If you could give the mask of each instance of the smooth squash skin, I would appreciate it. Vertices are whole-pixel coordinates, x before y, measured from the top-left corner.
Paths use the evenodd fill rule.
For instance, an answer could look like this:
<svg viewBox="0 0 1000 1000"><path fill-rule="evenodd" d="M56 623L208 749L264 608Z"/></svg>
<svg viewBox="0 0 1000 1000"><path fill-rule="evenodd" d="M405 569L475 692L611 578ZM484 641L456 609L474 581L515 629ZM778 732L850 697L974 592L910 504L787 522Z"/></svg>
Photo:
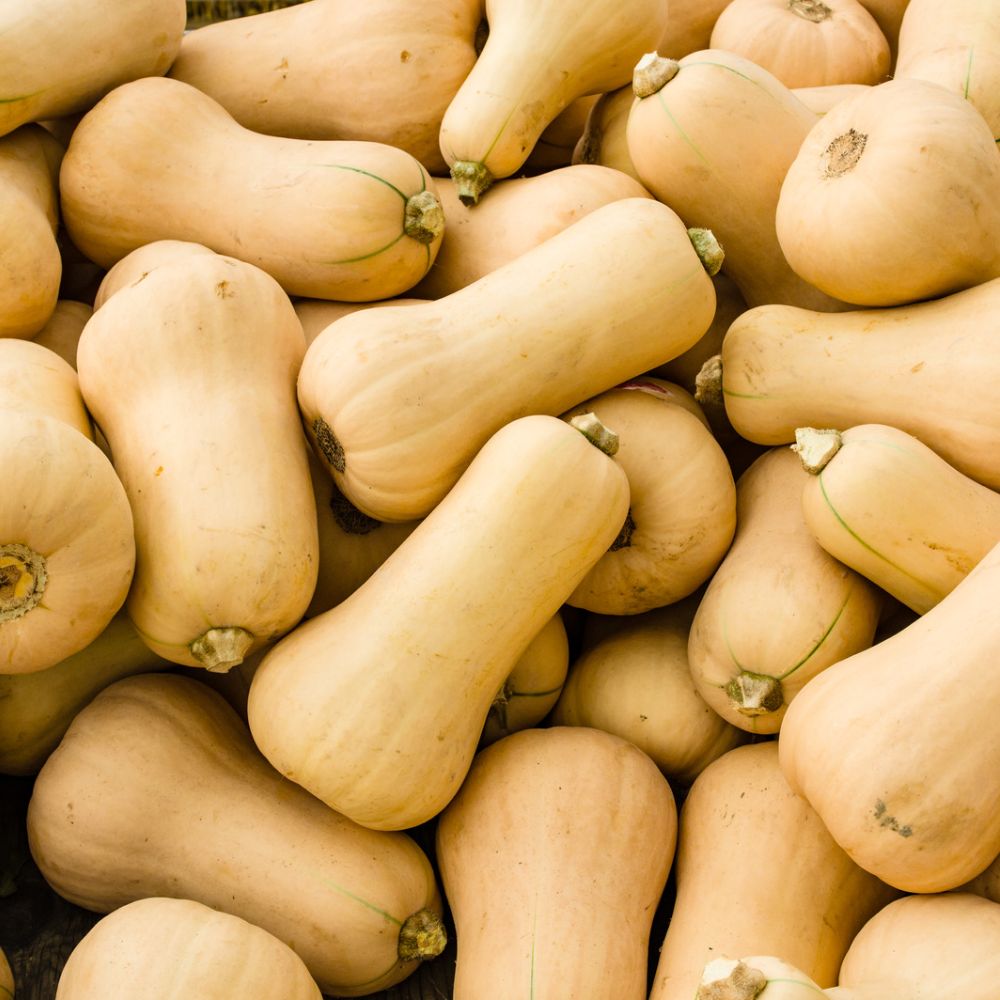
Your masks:
<svg viewBox="0 0 1000 1000"><path fill-rule="evenodd" d="M833 107L844 99L862 94L870 87L865 84L852 84L848 83L822 86L792 88L794 95L811 110L819 116L825 115Z"/></svg>
<svg viewBox="0 0 1000 1000"><path fill-rule="evenodd" d="M426 277L411 291L414 296L436 300L472 283L554 236L597 208L619 199L652 197L637 181L612 168L582 164L562 167L531 177L511 178L495 184L488 200L474 208L468 208L460 201L455 183L445 179L438 183L438 191L444 208L448 237Z"/></svg>
<svg viewBox="0 0 1000 1000"><path fill-rule="evenodd" d="M254 264L271 274L289 294L353 301L375 300L399 294L417 282L432 264L443 230L443 219L431 179L419 162L402 150L379 143L347 141L311 141L262 135L240 126L216 101L189 85L173 79L148 78L119 87L90 111L74 132L60 175L63 215L72 240L89 258L106 268L142 245L165 239L191 241Z"/></svg>
<svg viewBox="0 0 1000 1000"><path fill-rule="evenodd" d="M0 15L0 136L25 123L64 116L87 109L112 89L128 81L166 73L179 48L186 21L185 0L99 0L85 4L67 3L63 0L6 0Z"/></svg>
<svg viewBox="0 0 1000 1000"><path fill-rule="evenodd" d="M567 3L563 0L488 0L485 7L490 33L480 56L447 109L440 129L440 146L464 204L474 205L495 179L510 176L521 167L547 125L579 96L609 92L627 83L637 58L657 45L667 24L667 5L660 0L601 0L595 3Z"/></svg>
<svg viewBox="0 0 1000 1000"><path fill-rule="evenodd" d="M302 325L308 347L324 329L336 320L356 311L385 306L408 305L427 301L419 298L401 297L366 303L349 303L310 299L297 299L292 303Z"/></svg>
<svg viewBox="0 0 1000 1000"><path fill-rule="evenodd" d="M789 88L810 87L841 84L877 84L887 77L890 64L889 44L872 15L856 0L732 0L718 18L712 30L710 47L734 52L765 68Z"/></svg>
<svg viewBox="0 0 1000 1000"><path fill-rule="evenodd" d="M630 84L601 95L589 113L584 130L574 150L572 164L595 164L613 168L640 181L628 151L626 131L629 112L634 100L633 88Z"/></svg>
<svg viewBox="0 0 1000 1000"><path fill-rule="evenodd" d="M437 139L444 112L476 61L475 39L482 15L482 0L450 0L429 5L400 0L368 0L360 5L349 0L315 0L260 14L216 23L186 34L168 75L194 86L215 99L244 127L260 133L306 139L370 140L404 149L437 175L448 172Z"/></svg>
<svg viewBox="0 0 1000 1000"><path fill-rule="evenodd" d="M162 673L123 679L100 693L76 718L37 778L28 812L29 846L42 874L62 897L96 912L107 912L140 898L171 895L194 900L256 924L295 949L325 994L360 997L389 987L413 972L420 954L412 949L412 932L426 915L428 924L438 925L440 902L432 868L426 856L409 836L368 831L340 816L274 772L254 748L246 728L221 697L197 681Z"/></svg>
<svg viewBox="0 0 1000 1000"><path fill-rule="evenodd" d="M669 785L646 755L622 739L593 729L559 727L518 732L486 749L477 757L459 794L440 817L436 848L444 888L455 920L458 945L454 1000L504 1000L514 997L554 1000L613 996L622 1000L645 1000L650 923L671 866L676 836L676 811Z"/></svg>
<svg viewBox="0 0 1000 1000"><path fill-rule="evenodd" d="M503 425L528 413L557 415L604 390L667 361L695 343L710 326L715 306L714 288L681 220L669 209L650 198L626 198L601 207L533 249L468 286L436 302L396 309L374 309L345 317L328 327L309 347L299 376L298 395L306 430L341 490L359 509L380 520L395 521L422 517L445 495L485 441Z"/></svg>
<svg viewBox="0 0 1000 1000"><path fill-rule="evenodd" d="M921 615L945 597L1000 540L1000 494L964 476L913 436L887 425L867 424L848 429L844 433L804 429L797 432L798 450L810 477L803 488L803 511L808 529L825 550Z"/></svg>
<svg viewBox="0 0 1000 1000"><path fill-rule="evenodd" d="M558 725L591 727L622 737L645 751L668 778L686 787L713 761L745 740L745 735L710 708L695 687L688 664L687 645L696 602L695 598L625 619L598 640L586 646L573 664L551 718Z"/></svg>
<svg viewBox="0 0 1000 1000"><path fill-rule="evenodd" d="M660 954L650 1000L692 1000L707 962L720 956L779 955L822 987L834 985L842 958L858 930L876 912L898 894L861 869L838 847L813 809L786 785L779 768L777 747L773 741L735 748L708 766L696 780L682 806L676 864L677 898Z"/></svg>
<svg viewBox="0 0 1000 1000"><path fill-rule="evenodd" d="M15 775L36 774L62 738L76 714L103 688L125 676L165 669L169 663L152 653L141 639L124 611L120 611L96 638L82 649L45 670L24 674L0 674L0 773Z"/></svg>
<svg viewBox="0 0 1000 1000"><path fill-rule="evenodd" d="M882 1000L900 998L928 1000L950 997L966 1000L994 1000L1000 971L1000 904L964 892L903 897L876 913L859 932L843 960L838 989L829 994L843 1000Z"/></svg>
<svg viewBox="0 0 1000 1000"><path fill-rule="evenodd" d="M152 897L129 903L100 920L73 949L61 971L55 1000L92 1000L100 996L126 1000L166 1000L179 995L208 1000L229 1000L237 996L269 996L289 1000L322 1000L319 990L304 964L291 948L268 932L231 914L219 912L194 900Z"/></svg>
<svg viewBox="0 0 1000 1000"><path fill-rule="evenodd" d="M33 342L49 349L65 361L75 370L77 345L83 329L93 312L93 308L86 303L67 299L59 299L52 315L41 331L32 338Z"/></svg>
<svg viewBox="0 0 1000 1000"><path fill-rule="evenodd" d="M265 657L250 688L249 721L256 743L275 768L354 821L378 829L408 829L437 815L454 796L469 767L492 702L525 648L608 546L624 521L629 503L626 474L573 426L550 416L533 415L508 423L485 444L458 483L368 581L338 606L298 627Z"/></svg>
<svg viewBox="0 0 1000 1000"><path fill-rule="evenodd" d="M214 255L213 251L201 244L182 240L158 240L139 247L110 267L99 284L94 301L94 311L98 310L116 292L145 280L154 268L194 255Z"/></svg>
<svg viewBox="0 0 1000 1000"><path fill-rule="evenodd" d="M901 24L910 0L862 0L863 6L872 14L889 43L894 61L896 55Z"/></svg>
<svg viewBox="0 0 1000 1000"><path fill-rule="evenodd" d="M1000 8L991 0L953 0L944 7L932 0L910 0L903 16L899 39L899 56L894 76L900 78L916 78L940 84L970 101L987 121L995 138L1000 136Z"/></svg>
<svg viewBox="0 0 1000 1000"><path fill-rule="evenodd" d="M305 349L303 332L288 298L272 278L255 266L219 255L190 252L152 269L146 277L112 295L88 322L79 345L80 384L87 404L108 440L134 515L139 568L126 606L137 629L155 653L177 663L226 671L249 653L290 630L305 611L315 586L318 554L314 501L309 477L306 446L294 397L295 378Z"/></svg>
<svg viewBox="0 0 1000 1000"><path fill-rule="evenodd" d="M676 60L654 58L647 70L654 78L647 86L637 70L637 99L630 110L627 127L628 150L641 182L660 200L672 207L690 226L710 226L727 254L724 267L750 306L779 302L829 312L843 307L794 274L780 249L774 226L774 215L784 175L817 117L768 71L739 55L719 50L703 50Z"/></svg>
<svg viewBox="0 0 1000 1000"><path fill-rule="evenodd" d="M688 648L691 673L702 697L727 721L752 733L777 733L788 706L811 678L843 658L872 644L881 606L880 592L871 583L824 551L809 530L802 513L802 492L809 479L791 449L773 449L756 460L737 482L736 539L709 583L693 621Z"/></svg>
<svg viewBox="0 0 1000 1000"><path fill-rule="evenodd" d="M64 150L61 144L40 126L30 124L0 138L0 337L30 338L39 332L52 316L57 302L62 271L62 260L56 238L59 215L58 175Z"/></svg>
<svg viewBox="0 0 1000 1000"><path fill-rule="evenodd" d="M996 405L996 387L1000 379L1000 359L996 350L1000 311L1000 279L933 301L892 309L857 311L831 316L783 306L762 307L745 312L730 327L722 347L722 387L727 415L740 436L767 446L792 442L797 427L835 428L842 431L860 423L885 423L913 435L964 474L994 489L1000 488L1000 412Z"/></svg>
<svg viewBox="0 0 1000 1000"><path fill-rule="evenodd" d="M991 129L969 101L939 85L912 78L897 78L835 105L808 134L784 176L775 216L777 238L788 263L800 277L832 296L860 306L887 307L943 296L1000 276L1000 156Z"/></svg>
<svg viewBox="0 0 1000 1000"><path fill-rule="evenodd" d="M809 800L839 844L860 865L888 883L909 892L938 892L957 887L983 871L1000 851L1000 734L994 724L995 696L992 668L1000 639L1000 620L996 613L996 595L1000 577L999 543L951 593L913 624L875 646L838 663L810 682L790 707L781 730L781 767L790 785ZM934 733L928 733L927 719L934 719Z"/></svg>
<svg viewBox="0 0 1000 1000"><path fill-rule="evenodd" d="M656 51L670 58L677 59L694 52L708 48L713 25L731 0L668 0L668 16L666 28Z"/></svg>
<svg viewBox="0 0 1000 1000"><path fill-rule="evenodd" d="M36 342L12 338L0 340L0 410L13 410L53 417L74 428L91 441L95 438L92 425L81 394L77 375L72 366L53 351Z"/></svg>

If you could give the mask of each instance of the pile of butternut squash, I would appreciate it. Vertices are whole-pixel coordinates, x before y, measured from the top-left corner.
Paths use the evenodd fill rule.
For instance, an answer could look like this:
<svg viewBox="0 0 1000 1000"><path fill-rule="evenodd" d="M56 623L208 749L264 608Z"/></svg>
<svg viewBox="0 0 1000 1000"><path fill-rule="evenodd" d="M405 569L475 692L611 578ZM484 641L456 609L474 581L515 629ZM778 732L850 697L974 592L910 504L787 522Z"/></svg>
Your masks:
<svg viewBox="0 0 1000 1000"><path fill-rule="evenodd" d="M27 818L31 854L56 893L104 916L65 961L57 999L380 996L456 942L453 1000L996 1000L1000 957L1000 6L993 0L309 0L184 31L194 4L178 0L7 0L0 11L0 447L0 772L36 776ZM15 990L0 951L0 993Z"/></svg>

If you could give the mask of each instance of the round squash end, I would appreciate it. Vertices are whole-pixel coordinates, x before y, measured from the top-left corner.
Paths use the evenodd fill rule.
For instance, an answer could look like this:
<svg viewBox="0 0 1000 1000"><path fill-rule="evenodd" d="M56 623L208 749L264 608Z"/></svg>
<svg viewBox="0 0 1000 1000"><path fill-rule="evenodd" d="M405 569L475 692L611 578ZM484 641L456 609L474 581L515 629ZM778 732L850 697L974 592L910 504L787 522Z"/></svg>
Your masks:
<svg viewBox="0 0 1000 1000"><path fill-rule="evenodd" d="M693 246L707 273L712 277L718 274L723 264L725 255L721 245L710 229L700 228L688 228L688 234Z"/></svg>
<svg viewBox="0 0 1000 1000"><path fill-rule="evenodd" d="M45 591L47 580L46 560L42 555L20 543L0 544L0 623L16 619L27 613L39 604Z"/></svg>
<svg viewBox="0 0 1000 1000"><path fill-rule="evenodd" d="M443 234L445 226L445 217L440 201L432 191L425 190L409 198L406 203L404 218L404 231L406 235L421 243L428 244L433 242Z"/></svg>
<svg viewBox="0 0 1000 1000"><path fill-rule="evenodd" d="M843 441L841 433L834 429L797 428L795 432L796 443L790 446L799 456L806 472L817 476L822 471L841 448Z"/></svg>
<svg viewBox="0 0 1000 1000"><path fill-rule="evenodd" d="M398 957L403 962L431 959L442 953L447 943L447 933L440 915L429 909L424 908L413 914L404 921L400 931L398 943Z"/></svg>
<svg viewBox="0 0 1000 1000"><path fill-rule="evenodd" d="M568 422L579 431L596 447L611 457L617 452L619 445L619 439L617 433L607 428L593 412L589 412L572 417Z"/></svg>
<svg viewBox="0 0 1000 1000"><path fill-rule="evenodd" d="M246 630L237 626L210 629L189 644L189 649L202 667L213 672L225 672L241 663L254 641L254 636Z"/></svg>
<svg viewBox="0 0 1000 1000"><path fill-rule="evenodd" d="M695 1000L753 1000L766 988L768 980L764 974L740 961L721 959L709 963L704 970L701 983L696 994Z"/></svg>
<svg viewBox="0 0 1000 1000"><path fill-rule="evenodd" d="M471 161L456 161L451 167L451 176L455 184L458 197L464 206L471 207L478 203L479 199L492 184L494 179L490 170L482 163Z"/></svg>
<svg viewBox="0 0 1000 1000"><path fill-rule="evenodd" d="M724 406L723 383L723 375L721 355L713 355L705 361L695 380L695 398L698 403L709 406Z"/></svg>
<svg viewBox="0 0 1000 1000"><path fill-rule="evenodd" d="M742 671L726 685L725 691L731 703L743 715L754 717L773 713L778 711L784 703L782 686L779 679L766 675L761 675L746 671Z"/></svg>
<svg viewBox="0 0 1000 1000"><path fill-rule="evenodd" d="M676 60L661 56L656 52L643 54L634 69L632 85L635 96L639 98L644 98L653 95L674 78L680 69L679 64Z"/></svg>

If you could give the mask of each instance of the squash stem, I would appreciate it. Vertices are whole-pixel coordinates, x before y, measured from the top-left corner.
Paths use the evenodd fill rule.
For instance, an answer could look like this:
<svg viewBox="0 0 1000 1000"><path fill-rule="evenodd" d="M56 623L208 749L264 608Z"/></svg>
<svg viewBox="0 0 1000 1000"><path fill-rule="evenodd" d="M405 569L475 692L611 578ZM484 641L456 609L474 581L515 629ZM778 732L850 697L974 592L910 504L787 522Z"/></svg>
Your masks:
<svg viewBox="0 0 1000 1000"><path fill-rule="evenodd" d="M700 228L689 228L687 232L693 246L707 273L713 277L719 273L723 264L725 255L722 247L710 229Z"/></svg>
<svg viewBox="0 0 1000 1000"><path fill-rule="evenodd" d="M404 231L406 235L421 243L428 244L439 238L443 234L445 225L445 216L440 202L434 193L427 189L407 199L404 216Z"/></svg>
<svg viewBox="0 0 1000 1000"><path fill-rule="evenodd" d="M400 960L404 962L434 958L443 951L447 943L447 933L440 915L425 907L411 915L403 923L398 938L398 955Z"/></svg>
<svg viewBox="0 0 1000 1000"><path fill-rule="evenodd" d="M572 417L569 421L570 425L579 431L596 447L611 457L617 452L619 445L618 434L604 425L594 412L588 412Z"/></svg>
<svg viewBox="0 0 1000 1000"><path fill-rule="evenodd" d="M230 626L210 629L189 644L189 648L192 654L204 668L212 672L225 672L241 663L254 641L253 634L238 626Z"/></svg>
<svg viewBox="0 0 1000 1000"><path fill-rule="evenodd" d="M800 456L804 470L813 475L818 475L842 447L843 441L841 433L834 429L796 428L795 433L795 443L789 447Z"/></svg>
<svg viewBox="0 0 1000 1000"><path fill-rule="evenodd" d="M695 382L696 388L694 393L696 401L703 405L714 406L724 406L723 383L723 375L721 355L714 355L705 361L696 378Z"/></svg>
<svg viewBox="0 0 1000 1000"><path fill-rule="evenodd" d="M471 207L478 203L479 199L492 184L494 179L492 173L483 163L471 161L456 161L451 167L451 175L456 187L456 192L463 205Z"/></svg>
<svg viewBox="0 0 1000 1000"><path fill-rule="evenodd" d="M634 68L632 85L635 96L641 99L657 93L671 80L676 76L680 68L676 60L661 56L655 51L643 55Z"/></svg>
<svg viewBox="0 0 1000 1000"><path fill-rule="evenodd" d="M721 959L710 962L705 968L701 982L694 1000L753 1000L766 988L768 981L764 974L740 961Z"/></svg>
<svg viewBox="0 0 1000 1000"><path fill-rule="evenodd" d="M725 690L730 701L741 714L751 717L774 713L780 709L784 703L782 685L780 680L772 676L762 675L747 671L742 671L726 685Z"/></svg>
<svg viewBox="0 0 1000 1000"><path fill-rule="evenodd" d="M0 623L16 619L27 613L40 603L47 584L47 570L45 557L19 542L0 545Z"/></svg>

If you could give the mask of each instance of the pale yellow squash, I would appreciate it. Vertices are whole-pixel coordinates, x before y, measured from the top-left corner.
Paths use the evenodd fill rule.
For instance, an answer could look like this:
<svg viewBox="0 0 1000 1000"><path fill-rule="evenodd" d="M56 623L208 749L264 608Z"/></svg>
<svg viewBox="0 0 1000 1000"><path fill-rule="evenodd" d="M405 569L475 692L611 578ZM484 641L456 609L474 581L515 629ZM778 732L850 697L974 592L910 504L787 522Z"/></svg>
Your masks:
<svg viewBox="0 0 1000 1000"><path fill-rule="evenodd" d="M96 1000L97 996L125 1000L169 1000L180 995L204 1000L231 1000L239 996L273 997L282 1000L321 1000L319 989L299 956L287 945L268 932L236 916L213 909L193 900L151 896L125 905L99 921L74 948L63 967L56 991L56 1000Z"/></svg>
<svg viewBox="0 0 1000 1000"><path fill-rule="evenodd" d="M493 700L526 647L612 541L628 511L628 486L624 471L574 427L554 417L534 415L508 423L485 444L458 483L368 581L340 605L300 626L270 652L256 673L250 692L249 717L254 739L275 768L357 822L379 829L406 829L432 818L453 798L467 771Z"/></svg>
<svg viewBox="0 0 1000 1000"><path fill-rule="evenodd" d="M368 995L399 982L415 969L418 960L441 951L440 901L431 864L416 843L406 835L376 833L353 824L275 773L255 749L245 726L221 697L197 681L164 673L126 678L105 689L79 713L35 781L28 813L28 837L33 858L49 883L64 899L103 913L147 896L172 896L191 899L254 923L294 948L324 992L340 996Z"/></svg>
<svg viewBox="0 0 1000 1000"><path fill-rule="evenodd" d="M149 78L121 86L96 105L77 126L62 165L60 184L64 222L73 241L90 259L107 268L140 246L162 239L192 241L262 267L291 294L365 302L399 294L417 282L431 265L443 231L443 218L431 179L419 162L402 150L379 143L338 140L312 141L261 135L240 126L216 101L189 85L173 79Z"/></svg>
<svg viewBox="0 0 1000 1000"><path fill-rule="evenodd" d="M566 107L543 131L524 164L524 171L531 173L546 171L571 165L574 151L583 134L589 114L601 95L592 94L587 96L578 98Z"/></svg>
<svg viewBox="0 0 1000 1000"><path fill-rule="evenodd" d="M59 299L52 315L41 331L32 338L33 342L47 348L55 353L65 361L75 370L77 345L83 329L93 312L93 308L86 303L67 299Z"/></svg>
<svg viewBox="0 0 1000 1000"><path fill-rule="evenodd" d="M437 832L437 858L455 922L458 949L453 1000L502 1000L529 996L537 1000L608 997L618 1000L645 1000L650 924L672 863L676 833L676 811L670 787L647 756L622 739L593 729L559 727L518 732L481 752L456 798L441 816Z"/></svg>
<svg viewBox="0 0 1000 1000"><path fill-rule="evenodd" d="M72 366L52 350L36 342L10 338L0 340L0 411L10 410L52 417L73 427L90 440L94 439L93 429L80 390L78 377Z"/></svg>
<svg viewBox="0 0 1000 1000"><path fill-rule="evenodd" d="M820 116L824 115L836 105L846 98L860 95L869 89L869 85L861 84L837 84L833 85L793 88L794 95L813 112Z"/></svg>
<svg viewBox="0 0 1000 1000"><path fill-rule="evenodd" d="M889 43L895 60L901 24L910 0L862 0L863 6L872 14Z"/></svg>
<svg viewBox="0 0 1000 1000"><path fill-rule="evenodd" d="M299 299L293 302L294 308L303 328L307 346L313 342L325 328L338 319L357 311L385 306L408 305L427 301L419 298L401 297L400 298L381 300L365 303L350 303L313 299Z"/></svg>
<svg viewBox="0 0 1000 1000"><path fill-rule="evenodd" d="M634 101L633 87L629 84L602 95L591 109L584 130L574 150L572 162L576 164L594 164L614 168L638 180L638 175L628 151L626 131L629 112Z"/></svg>
<svg viewBox="0 0 1000 1000"><path fill-rule="evenodd" d="M94 301L94 311L98 309L113 295L122 289L143 281L154 268L194 255L213 255L213 251L199 243L177 240L155 240L136 249L110 267L102 279L96 293Z"/></svg>
<svg viewBox="0 0 1000 1000"><path fill-rule="evenodd" d="M689 54L709 47L711 33L715 23L731 0L667 0L668 16L666 28L656 50L669 58L678 59Z"/></svg>
<svg viewBox="0 0 1000 1000"><path fill-rule="evenodd" d="M990 670L1000 639L1000 619L995 610L1000 575L999 543L954 590L913 624L875 646L839 662L812 681L791 704L783 724L780 742L782 771L793 788L808 799L839 844L860 865L888 883L909 892L937 892L957 887L982 872L1000 852L1000 733L994 723L994 684Z"/></svg>

